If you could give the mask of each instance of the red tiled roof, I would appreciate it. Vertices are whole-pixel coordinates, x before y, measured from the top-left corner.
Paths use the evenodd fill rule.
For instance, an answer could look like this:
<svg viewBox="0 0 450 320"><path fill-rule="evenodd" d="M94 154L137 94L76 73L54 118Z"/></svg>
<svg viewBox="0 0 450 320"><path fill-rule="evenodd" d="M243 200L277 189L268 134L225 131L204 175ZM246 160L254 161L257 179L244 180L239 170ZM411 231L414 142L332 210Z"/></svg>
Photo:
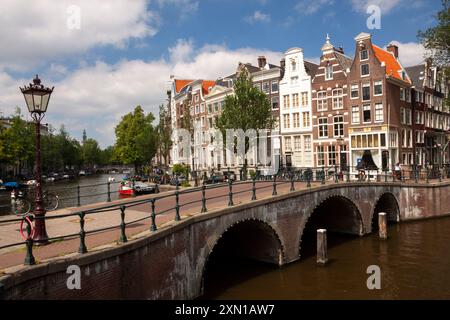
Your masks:
<svg viewBox="0 0 450 320"><path fill-rule="evenodd" d="M202 86L203 92L203 94L207 94L209 88L214 86L216 82L212 80L203 80Z"/></svg>
<svg viewBox="0 0 450 320"><path fill-rule="evenodd" d="M411 81L407 74L405 79L402 78L401 73L403 69L399 62L394 56L394 55L387 51L382 49L375 45L372 45L374 51L377 58L380 62L384 62L386 67L386 75L411 84Z"/></svg>
<svg viewBox="0 0 450 320"><path fill-rule="evenodd" d="M175 85L176 93L179 93L183 87L184 87L190 83L194 81L192 80L186 80L176 79L175 81Z"/></svg>

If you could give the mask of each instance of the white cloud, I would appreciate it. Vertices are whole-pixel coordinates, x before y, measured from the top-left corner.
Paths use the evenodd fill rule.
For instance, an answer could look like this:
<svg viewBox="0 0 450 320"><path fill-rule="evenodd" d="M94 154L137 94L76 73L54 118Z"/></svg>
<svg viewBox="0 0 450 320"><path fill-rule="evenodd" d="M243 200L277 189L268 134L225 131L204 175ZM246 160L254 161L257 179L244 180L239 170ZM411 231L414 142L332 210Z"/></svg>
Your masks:
<svg viewBox="0 0 450 320"><path fill-rule="evenodd" d="M245 17L245 21L251 24L258 23L258 22L265 23L269 23L271 20L271 18L269 14L265 14L257 10L252 15Z"/></svg>
<svg viewBox="0 0 450 320"><path fill-rule="evenodd" d="M334 4L334 0L300 0L295 6L295 10L302 14L306 15L310 15L315 13L320 9L326 8L331 5Z"/></svg>
<svg viewBox="0 0 450 320"><path fill-rule="evenodd" d="M419 64L423 62L426 51L424 47L421 44L412 42L406 43L402 43L398 41L391 41L390 43L397 45L399 48L399 59L403 66L406 67L415 65ZM386 49L386 45L384 48Z"/></svg>
<svg viewBox="0 0 450 320"><path fill-rule="evenodd" d="M40 75L44 85L56 86L50 102L46 120L57 128L63 122L74 137L81 138L82 129L86 129L89 136L96 138L104 147L115 142L114 127L123 115L131 111L137 105L141 105L147 112L151 111L156 115L160 104L165 102L168 82L172 74L177 77L198 78L215 80L220 77L227 76L235 71L239 62L256 64L258 55L265 55L270 63L278 64L282 56L280 52L250 48L231 50L224 45L206 45L200 48L195 48L191 40L178 40L174 46L169 49L170 58L149 61L137 60L125 60L112 64L99 61L92 65L81 64L78 69L67 73L61 80L51 82L46 75ZM30 82L31 79L15 79L6 72L0 70L0 110L7 115L13 112L15 106L20 106L25 112L25 103L18 87Z"/></svg>
<svg viewBox="0 0 450 320"><path fill-rule="evenodd" d="M18 0L1 0L0 5L0 42L2 43L0 68L23 70L49 59L64 55L71 55L83 52L100 45L111 45L117 47L124 47L130 39L141 39L156 34L158 19L156 13L147 10L147 0L111 0L107 1L101 0L42 0L38 1ZM75 13L67 10L75 4L80 10L80 28L68 28L68 19L73 18Z"/></svg>
<svg viewBox="0 0 450 320"><path fill-rule="evenodd" d="M397 6L403 1L401 0L351 0L351 4L354 10L357 11L361 12L365 14L368 6L373 5L380 7L382 13L387 13Z"/></svg>
<svg viewBox="0 0 450 320"><path fill-rule="evenodd" d="M199 1L197 0L157 0L157 2L161 8L162 7L168 5L170 5L174 7L179 13L181 19L184 19L193 14L197 12L199 7Z"/></svg>

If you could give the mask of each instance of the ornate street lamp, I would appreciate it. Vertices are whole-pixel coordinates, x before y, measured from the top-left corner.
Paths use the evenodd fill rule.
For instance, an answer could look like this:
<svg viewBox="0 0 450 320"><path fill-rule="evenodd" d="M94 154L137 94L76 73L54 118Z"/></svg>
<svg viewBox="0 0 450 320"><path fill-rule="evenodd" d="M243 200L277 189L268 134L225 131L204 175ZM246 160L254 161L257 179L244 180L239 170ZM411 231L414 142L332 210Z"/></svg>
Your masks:
<svg viewBox="0 0 450 320"><path fill-rule="evenodd" d="M42 86L37 74L32 83L20 89L23 94L29 111L35 123L36 137L35 160L36 171L35 175L36 183L36 187L35 208L33 213L35 218L35 232L33 240L41 244L48 242L48 236L46 230L45 221L44 217L46 212L43 205L41 179L41 164L40 141L40 132L41 120L44 118L51 95L53 91L54 87L50 88Z"/></svg>

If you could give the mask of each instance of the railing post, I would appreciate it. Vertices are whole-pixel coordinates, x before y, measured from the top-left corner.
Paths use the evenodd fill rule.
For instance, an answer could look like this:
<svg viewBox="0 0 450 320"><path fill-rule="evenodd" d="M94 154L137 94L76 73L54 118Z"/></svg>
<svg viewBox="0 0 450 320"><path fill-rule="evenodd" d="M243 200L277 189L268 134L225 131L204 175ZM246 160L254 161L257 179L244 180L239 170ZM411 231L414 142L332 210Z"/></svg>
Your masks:
<svg viewBox="0 0 450 320"><path fill-rule="evenodd" d="M81 200L80 191L80 187L78 184L77 189L77 206L80 207L81 205Z"/></svg>
<svg viewBox="0 0 450 320"><path fill-rule="evenodd" d="M322 168L322 180L321 184L324 185L325 183L325 174L324 165Z"/></svg>
<svg viewBox="0 0 450 320"><path fill-rule="evenodd" d="M276 196L277 195L276 180L276 175L274 175L273 178L273 191L272 196Z"/></svg>
<svg viewBox="0 0 450 320"><path fill-rule="evenodd" d="M181 220L180 216L180 212L179 197L179 190L176 190L175 193L175 198L176 202L175 207L175 221L179 221Z"/></svg>
<svg viewBox="0 0 450 320"><path fill-rule="evenodd" d="M151 224L150 231L153 232L157 230L156 221L155 204L155 200L153 197L151 200L151 211L152 209L151 216Z"/></svg>
<svg viewBox="0 0 450 320"><path fill-rule="evenodd" d="M110 182L108 180L107 187L107 202L111 202L110 186Z"/></svg>
<svg viewBox="0 0 450 320"><path fill-rule="evenodd" d="M176 181L176 190L179 190L179 181L177 176Z"/></svg>
<svg viewBox="0 0 450 320"><path fill-rule="evenodd" d="M126 233L125 231L126 227L125 218L125 206L121 206L120 208L121 224L120 222L121 233L120 237L119 242L124 243L128 242L127 241Z"/></svg>
<svg viewBox="0 0 450 320"><path fill-rule="evenodd" d="M203 182L202 189L202 206L201 213L205 213L207 212L206 201L206 186L205 182Z"/></svg>
<svg viewBox="0 0 450 320"><path fill-rule="evenodd" d="M295 190L294 175L293 173L290 178L291 178L291 185L290 192L294 192Z"/></svg>
<svg viewBox="0 0 450 320"><path fill-rule="evenodd" d="M34 258L32 249L33 247L33 240L31 234L31 223L30 225L27 221L27 226L26 230L27 230L26 250L26 256L24 261L24 265L35 265L35 258Z"/></svg>
<svg viewBox="0 0 450 320"><path fill-rule="evenodd" d="M228 206L232 206L234 205L233 202L232 185L232 183L233 183L231 179L229 179L229 199Z"/></svg>
<svg viewBox="0 0 450 320"><path fill-rule="evenodd" d="M87 248L85 242L85 232L84 228L85 220L84 221L85 212L81 211L83 212L79 213L80 221L80 230L79 234L80 238L80 244L78 252L82 254L86 253L87 252Z"/></svg>
<svg viewBox="0 0 450 320"><path fill-rule="evenodd" d="M257 199L256 196L256 176L253 177L252 186L252 196L251 200L253 201Z"/></svg>

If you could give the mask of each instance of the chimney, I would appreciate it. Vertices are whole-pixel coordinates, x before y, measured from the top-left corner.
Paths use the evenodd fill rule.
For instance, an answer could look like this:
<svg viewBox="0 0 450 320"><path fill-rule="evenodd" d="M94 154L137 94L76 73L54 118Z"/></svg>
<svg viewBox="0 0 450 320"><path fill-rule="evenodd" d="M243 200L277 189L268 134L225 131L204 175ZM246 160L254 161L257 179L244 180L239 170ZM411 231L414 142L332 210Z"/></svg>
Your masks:
<svg viewBox="0 0 450 320"><path fill-rule="evenodd" d="M343 46L339 46L339 47L335 49L336 51L342 54L344 54L344 50Z"/></svg>
<svg viewBox="0 0 450 320"><path fill-rule="evenodd" d="M259 56L258 59L258 64L259 68L264 68L266 64L266 60L265 56Z"/></svg>
<svg viewBox="0 0 450 320"><path fill-rule="evenodd" d="M392 53L397 60L399 56L399 49L397 45L393 44L389 44L387 47L387 51Z"/></svg>

